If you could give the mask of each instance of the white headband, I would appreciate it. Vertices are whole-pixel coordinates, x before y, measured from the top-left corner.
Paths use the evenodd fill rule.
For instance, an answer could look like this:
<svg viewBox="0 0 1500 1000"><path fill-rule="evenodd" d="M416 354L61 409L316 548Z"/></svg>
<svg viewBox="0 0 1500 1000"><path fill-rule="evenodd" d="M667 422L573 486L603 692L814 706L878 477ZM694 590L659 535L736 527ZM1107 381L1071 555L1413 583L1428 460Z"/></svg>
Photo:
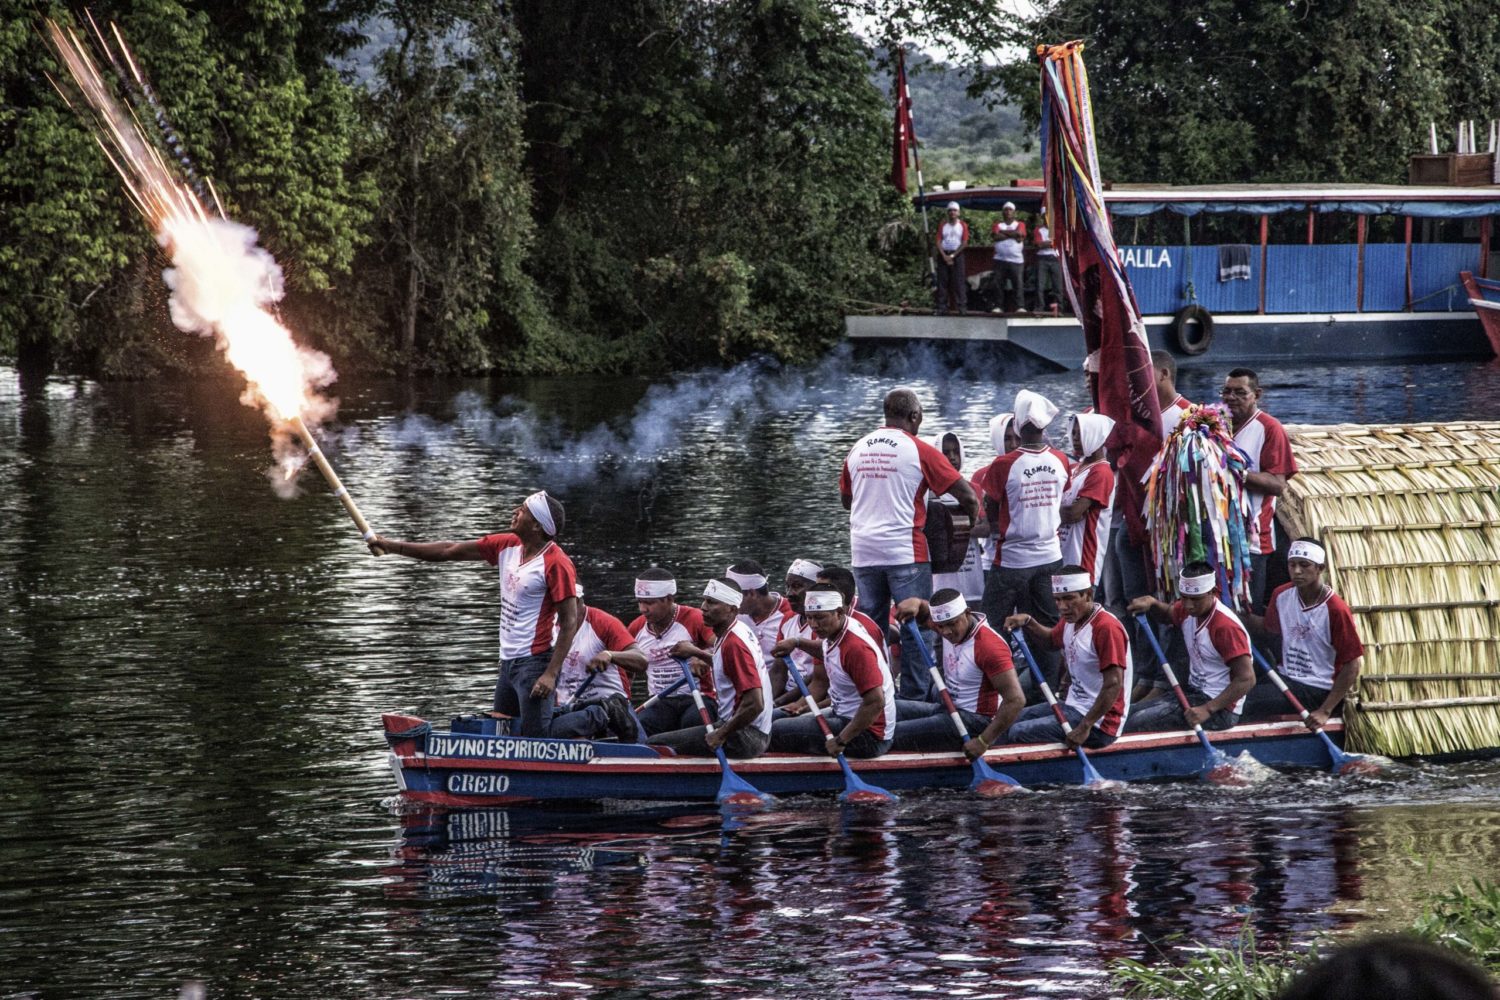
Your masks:
<svg viewBox="0 0 1500 1000"><path fill-rule="evenodd" d="M842 595L835 591L811 591L804 596L804 608L806 612L823 612L841 610L843 606Z"/></svg>
<svg viewBox="0 0 1500 1000"><path fill-rule="evenodd" d="M1087 572L1058 575L1052 575L1051 580L1052 594L1079 592L1089 589L1093 586L1091 577Z"/></svg>
<svg viewBox="0 0 1500 1000"><path fill-rule="evenodd" d="M815 581L817 577L822 571L822 566L808 560L799 558L792 561L786 576L792 576L811 581Z"/></svg>
<svg viewBox="0 0 1500 1000"><path fill-rule="evenodd" d="M1323 547L1315 542L1303 541L1293 541L1290 546L1287 559L1303 559L1321 566L1326 564L1326 553Z"/></svg>
<svg viewBox="0 0 1500 1000"><path fill-rule="evenodd" d="M556 535L556 526L549 507L546 491L539 491L527 497L523 504L549 537Z"/></svg>
<svg viewBox="0 0 1500 1000"><path fill-rule="evenodd" d="M716 579L710 579L706 585L702 596L737 608L741 606L743 595Z"/></svg>
<svg viewBox="0 0 1500 1000"><path fill-rule="evenodd" d="M737 573L731 569L726 569L725 576L738 584L747 592L760 589L767 586L768 580L766 576Z"/></svg>
<svg viewBox="0 0 1500 1000"><path fill-rule="evenodd" d="M962 593L946 603L930 605L930 619L936 623L943 623L955 619L967 611L968 607Z"/></svg>
<svg viewBox="0 0 1500 1000"><path fill-rule="evenodd" d="M634 583L634 596L639 599L653 599L674 596L677 591L675 579L658 580L636 579Z"/></svg>
<svg viewBox="0 0 1500 1000"><path fill-rule="evenodd" d="M1180 577L1178 583L1178 591L1181 596L1200 596L1213 593L1217 586L1216 574L1210 573L1194 577Z"/></svg>
<svg viewBox="0 0 1500 1000"><path fill-rule="evenodd" d="M584 586L580 583L575 585L575 595L578 599L582 600L584 596Z"/></svg>

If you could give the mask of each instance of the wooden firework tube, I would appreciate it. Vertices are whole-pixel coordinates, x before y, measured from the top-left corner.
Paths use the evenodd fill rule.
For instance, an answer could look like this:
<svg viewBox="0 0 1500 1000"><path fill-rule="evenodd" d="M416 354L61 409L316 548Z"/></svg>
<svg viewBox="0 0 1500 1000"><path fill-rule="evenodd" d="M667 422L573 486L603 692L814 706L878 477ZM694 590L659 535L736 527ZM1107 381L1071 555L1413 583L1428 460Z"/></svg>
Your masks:
<svg viewBox="0 0 1500 1000"><path fill-rule="evenodd" d="M333 493L340 501L355 523L365 541L369 541L377 536L365 519L352 497L329 462L302 418L298 416L291 419L290 423L300 436L311 457L332 489Z"/></svg>

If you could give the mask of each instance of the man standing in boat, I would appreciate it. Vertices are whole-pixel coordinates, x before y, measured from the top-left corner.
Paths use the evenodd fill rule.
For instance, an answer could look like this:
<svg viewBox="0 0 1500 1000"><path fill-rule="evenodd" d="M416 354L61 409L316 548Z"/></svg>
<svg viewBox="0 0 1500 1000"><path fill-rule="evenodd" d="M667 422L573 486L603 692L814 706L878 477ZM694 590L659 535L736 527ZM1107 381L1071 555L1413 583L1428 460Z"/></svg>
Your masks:
<svg viewBox="0 0 1500 1000"><path fill-rule="evenodd" d="M992 234L994 239L993 262L996 290L1000 297L999 311L1014 313L1024 308L1024 247L1027 236L1026 224L1016 218L1016 206L1007 200L1002 207L1002 218L993 225Z"/></svg>
<svg viewBox="0 0 1500 1000"><path fill-rule="evenodd" d="M1244 485L1251 509L1246 532L1251 555L1251 611L1263 615L1268 562L1276 547L1275 514L1277 499L1285 490L1288 479L1295 475L1297 468L1288 437L1280 422L1260 409L1258 404L1263 394L1255 372L1247 368L1235 368L1228 373L1220 395L1230 411L1235 444L1247 457L1247 470Z"/></svg>
<svg viewBox="0 0 1500 1000"><path fill-rule="evenodd" d="M913 597L930 598L932 584L930 563L924 533L927 493L952 495L973 524L980 515L976 493L940 451L916 436L924 416L915 392L899 387L884 398L885 425L862 437L851 449L841 471L839 486L843 505L849 511L852 564L865 611L883 629L892 603ZM903 653L900 675L901 696L922 700L928 696L930 685L925 668L914 654Z"/></svg>
<svg viewBox="0 0 1500 1000"><path fill-rule="evenodd" d="M678 686L676 694L668 694L683 678L671 650L684 640L700 647L710 647L715 639L698 609L676 603L677 586L671 571L654 567L639 573L634 582L634 591L640 615L627 627L647 659L647 689L654 702L639 714L640 723L648 735L691 727L698 723L698 713L690 692ZM702 688L704 698L712 700L714 691L706 678Z"/></svg>
<svg viewBox="0 0 1500 1000"><path fill-rule="evenodd" d="M713 633L711 648L706 650L689 641L678 642L672 651L673 657L698 659L709 663L708 675L717 694L713 728L701 724L653 736L650 742L690 756L711 756L721 747L728 758L749 759L764 753L770 741L772 706L770 682L758 641L752 631L739 617L743 596L739 585L726 578L707 581L702 604L703 619Z"/></svg>
<svg viewBox="0 0 1500 1000"><path fill-rule="evenodd" d="M1246 615L1247 624L1281 640L1281 673L1289 689L1309 711L1306 727L1317 730L1340 710L1343 700L1358 678L1364 650L1351 609L1322 580L1327 561L1325 548L1314 538L1302 537L1291 543L1287 563L1290 582L1279 587L1268 601L1264 619ZM1282 694L1271 685L1262 683L1251 692L1245 712L1247 719L1279 714L1288 709Z"/></svg>
<svg viewBox="0 0 1500 1000"><path fill-rule="evenodd" d="M934 235L936 258L937 312L947 316L951 305L963 316L967 311L967 287L965 253L970 237L969 225L960 218L960 206L956 201L947 204L947 217L938 227Z"/></svg>
<svg viewBox="0 0 1500 1000"><path fill-rule="evenodd" d="M1104 443L1115 423L1110 417L1097 413L1080 413L1073 418L1071 432L1072 444L1081 462L1071 470L1061 501L1059 537L1063 561L1083 566L1097 585L1102 578L1115 494L1115 473L1105 458Z"/></svg>
<svg viewBox="0 0 1500 1000"><path fill-rule="evenodd" d="M581 603L575 594L577 582L573 563L553 539L563 531L565 517L563 504L542 490L529 496L514 509L508 532L491 534L474 541L417 542L389 540L377 535L367 543L375 555L389 553L425 561L485 561L498 569L501 608L499 632L501 669L494 696L494 711L512 716L515 735L538 737L546 735L555 706L554 692L562 667L582 620Z"/></svg>
<svg viewBox="0 0 1500 1000"><path fill-rule="evenodd" d="M1129 605L1130 614L1144 613L1179 627L1188 649L1189 671L1184 693L1191 706L1185 711L1176 698L1162 697L1140 704L1128 720L1131 732L1172 730L1197 724L1208 730L1224 730L1238 724L1246 696L1254 685L1255 678L1247 629L1235 612L1219 600L1216 570L1206 562L1194 562L1184 566L1178 580L1180 599L1171 606L1150 595L1133 599Z"/></svg>
<svg viewBox="0 0 1500 1000"><path fill-rule="evenodd" d="M814 682L810 687L815 697L825 690L831 701L826 720L832 732L825 739L816 719L807 714L777 720L772 727L771 749L777 752L843 754L857 758L876 758L889 750L896 727L895 688L890 671L871 638L843 611L845 597L831 584L820 584L808 589L803 598L807 616L817 636L822 640L822 664L816 668Z"/></svg>

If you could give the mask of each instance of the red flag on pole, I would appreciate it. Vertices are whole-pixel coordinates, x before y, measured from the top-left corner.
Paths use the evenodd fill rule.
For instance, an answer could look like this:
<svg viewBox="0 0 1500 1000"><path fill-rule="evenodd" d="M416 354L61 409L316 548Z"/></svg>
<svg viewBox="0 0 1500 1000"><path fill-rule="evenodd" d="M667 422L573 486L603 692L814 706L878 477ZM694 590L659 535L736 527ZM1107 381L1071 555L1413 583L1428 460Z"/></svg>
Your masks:
<svg viewBox="0 0 1500 1000"><path fill-rule="evenodd" d="M1146 544L1144 517L1145 490L1142 482L1162 444L1160 413L1146 330L1117 249L1103 202L1086 74L1081 55L1081 41L1041 48L1043 104L1041 127L1042 160L1053 239L1062 260L1067 292L1084 331L1086 351L1098 352L1097 409L1117 421L1106 446L1119 474L1119 495L1132 545Z"/></svg>
<svg viewBox="0 0 1500 1000"><path fill-rule="evenodd" d="M908 89L904 63L904 48L898 48L895 87L895 112L891 182L896 189L904 195L907 191L907 168L914 139L911 115L911 101Z"/></svg>

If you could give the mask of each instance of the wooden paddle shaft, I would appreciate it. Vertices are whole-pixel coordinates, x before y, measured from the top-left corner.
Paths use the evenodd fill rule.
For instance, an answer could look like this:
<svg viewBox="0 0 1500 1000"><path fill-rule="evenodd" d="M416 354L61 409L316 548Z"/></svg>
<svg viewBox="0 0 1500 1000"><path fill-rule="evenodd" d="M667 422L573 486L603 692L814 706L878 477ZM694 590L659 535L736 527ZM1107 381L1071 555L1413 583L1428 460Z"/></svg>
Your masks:
<svg viewBox="0 0 1500 1000"><path fill-rule="evenodd" d="M290 422L301 438L311 457L332 489L334 494L340 501L355 523L363 538L367 542L376 537L376 533L371 528L301 417L293 417Z"/></svg>

